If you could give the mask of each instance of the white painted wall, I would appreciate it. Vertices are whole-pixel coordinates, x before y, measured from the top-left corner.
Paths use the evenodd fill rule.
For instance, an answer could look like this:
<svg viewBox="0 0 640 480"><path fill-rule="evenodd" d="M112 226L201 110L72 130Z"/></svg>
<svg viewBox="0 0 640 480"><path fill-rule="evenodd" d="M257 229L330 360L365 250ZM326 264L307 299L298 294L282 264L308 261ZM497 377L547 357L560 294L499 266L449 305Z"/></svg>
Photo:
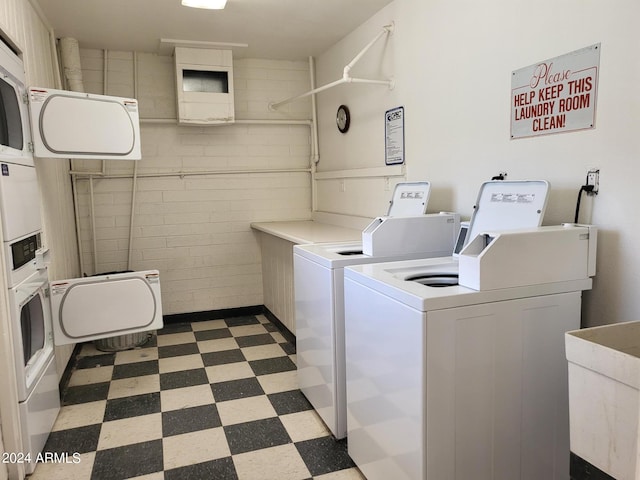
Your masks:
<svg viewBox="0 0 640 480"><path fill-rule="evenodd" d="M433 185L429 211L454 210L469 218L480 183L501 171L507 171L509 179L545 178L551 183L552 189L545 224L573 221L577 192L591 166L601 168L600 195L583 199L581 221L599 225L598 270L593 290L584 294L584 324L592 325L639 319L640 259L633 246L640 235L636 212L639 146L637 129L640 124L640 65L636 59L640 36L635 24L640 12L640 4L632 0L624 0L614 3L576 0L528 2L508 0L451 2L442 0L396 0L320 57L317 62L318 85L339 77L343 66L391 19L397 25L383 52L381 47L360 62L363 73L391 75L396 79L396 89L347 85L320 94L320 171L384 166L384 110L400 105L405 107L407 180L430 180ZM602 43L596 125L594 130L515 140L509 137L511 71L597 43ZM389 198L382 178L363 180L345 180L345 193L339 193L340 180L318 182L318 204L320 210L354 213L352 204L363 211L361 197L369 198L369 214L377 214ZM346 103L352 111L352 129L346 136L338 133L333 122L338 104Z"/></svg>
<svg viewBox="0 0 640 480"><path fill-rule="evenodd" d="M138 164L138 179L131 269L160 269L164 314L194 312L263 304L260 250L256 234L250 228L250 222L289 219L309 219L311 211L310 172L301 171L310 167L310 128L306 125L237 124L211 127L175 125L175 94L173 58L139 53L136 57L143 158ZM78 195L84 270L87 274L127 269L132 162L106 162L107 175L122 174L128 178L94 179L98 268L93 268L93 246L90 213L89 180L78 180ZM243 59L233 61L237 119L310 119L310 104L308 100L276 112L269 112L268 103L309 89L308 62L295 62ZM80 50L86 91L123 96L134 96L134 54L130 52L107 52L107 87L104 91L104 51ZM75 162L75 170L100 168L97 162ZM195 172L217 172L210 175L179 176ZM170 119L164 123L149 123L144 119Z"/></svg>

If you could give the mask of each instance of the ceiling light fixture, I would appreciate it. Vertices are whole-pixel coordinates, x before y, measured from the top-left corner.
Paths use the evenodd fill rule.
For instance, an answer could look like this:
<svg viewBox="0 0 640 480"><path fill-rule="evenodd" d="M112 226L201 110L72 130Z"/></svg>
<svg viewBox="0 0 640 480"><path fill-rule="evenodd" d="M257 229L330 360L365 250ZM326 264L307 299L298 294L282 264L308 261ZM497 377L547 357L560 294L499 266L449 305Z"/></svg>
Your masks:
<svg viewBox="0 0 640 480"><path fill-rule="evenodd" d="M226 0L182 0L182 5L187 7L207 9L224 9L226 4Z"/></svg>

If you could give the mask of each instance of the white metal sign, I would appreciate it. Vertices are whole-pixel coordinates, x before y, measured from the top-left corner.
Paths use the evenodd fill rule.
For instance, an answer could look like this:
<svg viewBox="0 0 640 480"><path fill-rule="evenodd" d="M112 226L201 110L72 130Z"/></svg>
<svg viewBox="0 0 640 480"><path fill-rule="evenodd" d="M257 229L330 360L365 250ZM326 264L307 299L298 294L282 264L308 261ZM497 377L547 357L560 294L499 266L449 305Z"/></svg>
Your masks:
<svg viewBox="0 0 640 480"><path fill-rule="evenodd" d="M400 164L404 164L404 107L400 106L389 110L385 112L385 161L386 165Z"/></svg>
<svg viewBox="0 0 640 480"><path fill-rule="evenodd" d="M596 107L600 52L600 43L517 70L512 73L511 104L511 139L594 128Z"/></svg>

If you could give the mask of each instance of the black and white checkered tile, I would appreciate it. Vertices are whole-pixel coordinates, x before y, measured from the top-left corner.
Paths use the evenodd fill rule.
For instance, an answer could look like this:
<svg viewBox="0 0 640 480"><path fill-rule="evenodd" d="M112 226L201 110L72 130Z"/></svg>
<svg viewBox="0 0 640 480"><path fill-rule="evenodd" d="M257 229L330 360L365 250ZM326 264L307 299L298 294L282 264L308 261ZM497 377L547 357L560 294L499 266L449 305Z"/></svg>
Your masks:
<svg viewBox="0 0 640 480"><path fill-rule="evenodd" d="M181 479L298 480L313 478L325 480L359 480L363 478L348 456L345 442L334 439L297 387L294 347L263 315L168 325L149 344L137 349L114 353L99 352L91 343L83 346L63 398L63 406L44 451L68 456L75 461L39 464L31 479L63 480L114 480L132 478L143 480Z"/></svg>

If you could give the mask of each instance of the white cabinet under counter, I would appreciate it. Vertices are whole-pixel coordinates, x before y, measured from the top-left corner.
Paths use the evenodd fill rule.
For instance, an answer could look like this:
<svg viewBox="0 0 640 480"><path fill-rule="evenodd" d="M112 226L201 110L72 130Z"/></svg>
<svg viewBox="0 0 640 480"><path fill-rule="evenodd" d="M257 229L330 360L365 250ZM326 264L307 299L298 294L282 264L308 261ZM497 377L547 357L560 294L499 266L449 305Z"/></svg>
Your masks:
<svg viewBox="0 0 640 480"><path fill-rule="evenodd" d="M325 214L320 214L311 220L260 222L251 223L251 227L257 231L260 243L262 262L262 275L264 306L289 330L294 334L296 333L294 299L293 254L293 246L297 244L326 243L361 241L362 237L362 230L371 222L370 218Z"/></svg>

